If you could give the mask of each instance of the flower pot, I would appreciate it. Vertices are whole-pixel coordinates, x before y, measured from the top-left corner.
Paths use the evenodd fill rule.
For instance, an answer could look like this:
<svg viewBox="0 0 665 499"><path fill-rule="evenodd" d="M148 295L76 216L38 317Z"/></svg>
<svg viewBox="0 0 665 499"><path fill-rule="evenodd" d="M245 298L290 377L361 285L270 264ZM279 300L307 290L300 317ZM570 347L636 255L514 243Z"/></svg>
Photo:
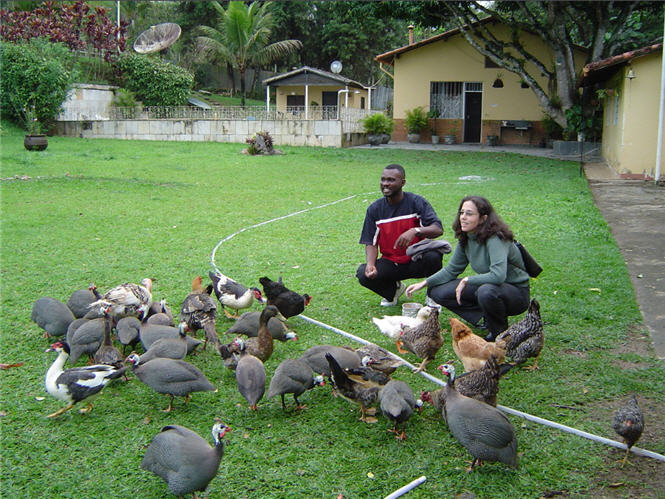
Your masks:
<svg viewBox="0 0 665 499"><path fill-rule="evenodd" d="M440 138L438 135L433 135L431 136L432 144L439 144Z"/></svg>
<svg viewBox="0 0 665 499"><path fill-rule="evenodd" d="M382 135L380 134L368 134L367 137L368 143L372 146L377 146L381 144L382 142Z"/></svg>
<svg viewBox="0 0 665 499"><path fill-rule="evenodd" d="M487 138L487 142L488 146L497 146L499 141L499 137L496 135L488 135Z"/></svg>
<svg viewBox="0 0 665 499"><path fill-rule="evenodd" d="M419 143L420 141L420 134L418 133L410 133L406 135L408 136L408 142L413 143Z"/></svg>
<svg viewBox="0 0 665 499"><path fill-rule="evenodd" d="M454 135L445 135L444 138L444 142L446 145L450 145L455 144L456 140L456 136Z"/></svg>
<svg viewBox="0 0 665 499"><path fill-rule="evenodd" d="M382 134L381 135L381 143L386 144L388 144L390 140L391 136L390 134L386 133Z"/></svg>
<svg viewBox="0 0 665 499"><path fill-rule="evenodd" d="M48 141L46 135L42 134L37 134L33 135L25 135L24 142L24 146L26 150L33 151L41 151L46 149L48 145Z"/></svg>

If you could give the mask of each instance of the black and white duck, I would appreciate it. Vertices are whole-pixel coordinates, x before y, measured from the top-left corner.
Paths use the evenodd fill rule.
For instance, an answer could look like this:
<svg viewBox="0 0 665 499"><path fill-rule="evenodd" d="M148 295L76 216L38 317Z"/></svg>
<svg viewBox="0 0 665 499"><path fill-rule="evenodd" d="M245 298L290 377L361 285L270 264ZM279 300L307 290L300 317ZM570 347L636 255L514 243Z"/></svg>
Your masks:
<svg viewBox="0 0 665 499"><path fill-rule="evenodd" d="M223 274L218 269L214 272L210 270L209 275L213 284L213 290L222 307L227 318L237 318L240 310L250 307L255 299L263 304L263 299L261 291L255 287L248 288ZM235 309L235 314L230 314L226 308Z"/></svg>

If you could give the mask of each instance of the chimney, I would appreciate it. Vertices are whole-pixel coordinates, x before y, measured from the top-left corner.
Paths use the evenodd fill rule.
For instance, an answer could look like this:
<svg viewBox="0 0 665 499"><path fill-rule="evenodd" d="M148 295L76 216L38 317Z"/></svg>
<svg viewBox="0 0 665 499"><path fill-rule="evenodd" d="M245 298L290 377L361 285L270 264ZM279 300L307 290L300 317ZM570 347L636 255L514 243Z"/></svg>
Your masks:
<svg viewBox="0 0 665 499"><path fill-rule="evenodd" d="M414 25L409 25L408 27L409 33L408 38L409 36L409 45L411 45L414 43L413 36L414 29Z"/></svg>

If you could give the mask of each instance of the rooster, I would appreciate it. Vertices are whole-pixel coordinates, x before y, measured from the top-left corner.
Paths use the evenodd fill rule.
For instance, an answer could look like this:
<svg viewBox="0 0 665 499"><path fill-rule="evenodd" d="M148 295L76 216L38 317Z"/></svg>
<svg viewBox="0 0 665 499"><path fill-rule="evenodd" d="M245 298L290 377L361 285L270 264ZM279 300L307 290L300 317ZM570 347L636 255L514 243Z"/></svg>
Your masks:
<svg viewBox="0 0 665 499"><path fill-rule="evenodd" d="M189 329L195 332L203 328L205 332L204 350L209 341L217 348L219 341L215 326L217 307L210 294L212 291L212 285L209 285L205 290L202 286L202 280L201 276L196 276L192 283L192 290L186 297L181 306L181 319L186 322Z"/></svg>
<svg viewBox="0 0 665 499"><path fill-rule="evenodd" d="M271 280L267 277L260 278L259 281L263 287L263 291L266 297L268 305L275 305L283 317L287 318L301 314L304 310L305 306L309 305L311 298L308 294L299 294L289 289L283 285L281 275L277 282Z"/></svg>
<svg viewBox="0 0 665 499"><path fill-rule="evenodd" d="M506 335L503 339L498 339L494 342L488 342L479 336L475 335L469 327L455 318L450 318L452 341L453 349L458 358L462 361L465 371L472 371L482 368L491 355L494 355L498 363L504 363L506 352L506 345L511 335Z"/></svg>
<svg viewBox="0 0 665 499"><path fill-rule="evenodd" d="M423 359L421 364L415 371L416 373L422 371L430 360L434 359L436 354L443 345L443 339L441 335L441 328L439 322L439 310L433 308L427 320L413 327L405 326L403 327L400 338L397 343L398 350L402 353L408 351ZM407 349L402 350L402 346Z"/></svg>
<svg viewBox="0 0 665 499"><path fill-rule="evenodd" d="M527 313L525 317L511 326L497 337L497 341L501 341L508 337L506 352L506 356L516 365L523 364L529 357L536 357L533 365L524 369L528 370L533 370L538 369L537 362L540 354L544 345L544 338L543 323L540 314L540 307L538 301L533 299L530 304Z"/></svg>

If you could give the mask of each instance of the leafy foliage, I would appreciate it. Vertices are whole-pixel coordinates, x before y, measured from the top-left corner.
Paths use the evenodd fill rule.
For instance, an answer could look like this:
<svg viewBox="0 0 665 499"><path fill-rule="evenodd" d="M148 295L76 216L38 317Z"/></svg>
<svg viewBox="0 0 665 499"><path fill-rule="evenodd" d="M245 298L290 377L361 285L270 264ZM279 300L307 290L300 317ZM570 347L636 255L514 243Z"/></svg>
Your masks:
<svg viewBox="0 0 665 499"><path fill-rule="evenodd" d="M115 57L119 51L124 51L126 41L125 37L126 23L121 22L119 27L107 14L107 10L99 5L93 9L86 3L80 0L71 4L48 1L31 11L15 10L17 11L0 10L0 39L7 41L15 42L29 40L35 38L46 38L53 42L59 42L64 44L72 50L91 49L102 53L104 59L108 61Z"/></svg>
<svg viewBox="0 0 665 499"><path fill-rule="evenodd" d="M412 134L416 134L421 132L428 127L428 116L423 107L419 106L412 109L406 110L405 125L408 133Z"/></svg>
<svg viewBox="0 0 665 499"><path fill-rule="evenodd" d="M249 155L267 154L271 154L274 152L273 145L273 139L267 131L261 131L256 133L253 137L246 139L248 146L246 150Z"/></svg>
<svg viewBox="0 0 665 499"><path fill-rule="evenodd" d="M393 119L383 113L376 113L364 117L361 121L366 133L374 135L383 134L389 134L393 131L394 125Z"/></svg>
<svg viewBox="0 0 665 499"><path fill-rule="evenodd" d="M178 66L144 54L126 53L121 55L115 63L120 75L122 85L133 92L146 106L176 106L185 104L193 86L194 78L188 71Z"/></svg>
<svg viewBox="0 0 665 499"><path fill-rule="evenodd" d="M27 129L34 132L36 128L47 129L52 125L61 109L63 103L74 80L74 73L68 69L70 54L67 48L61 44L54 44L42 39L32 39L28 42L13 43L5 42L0 45L0 63L2 68L0 109L3 115L16 121Z"/></svg>

